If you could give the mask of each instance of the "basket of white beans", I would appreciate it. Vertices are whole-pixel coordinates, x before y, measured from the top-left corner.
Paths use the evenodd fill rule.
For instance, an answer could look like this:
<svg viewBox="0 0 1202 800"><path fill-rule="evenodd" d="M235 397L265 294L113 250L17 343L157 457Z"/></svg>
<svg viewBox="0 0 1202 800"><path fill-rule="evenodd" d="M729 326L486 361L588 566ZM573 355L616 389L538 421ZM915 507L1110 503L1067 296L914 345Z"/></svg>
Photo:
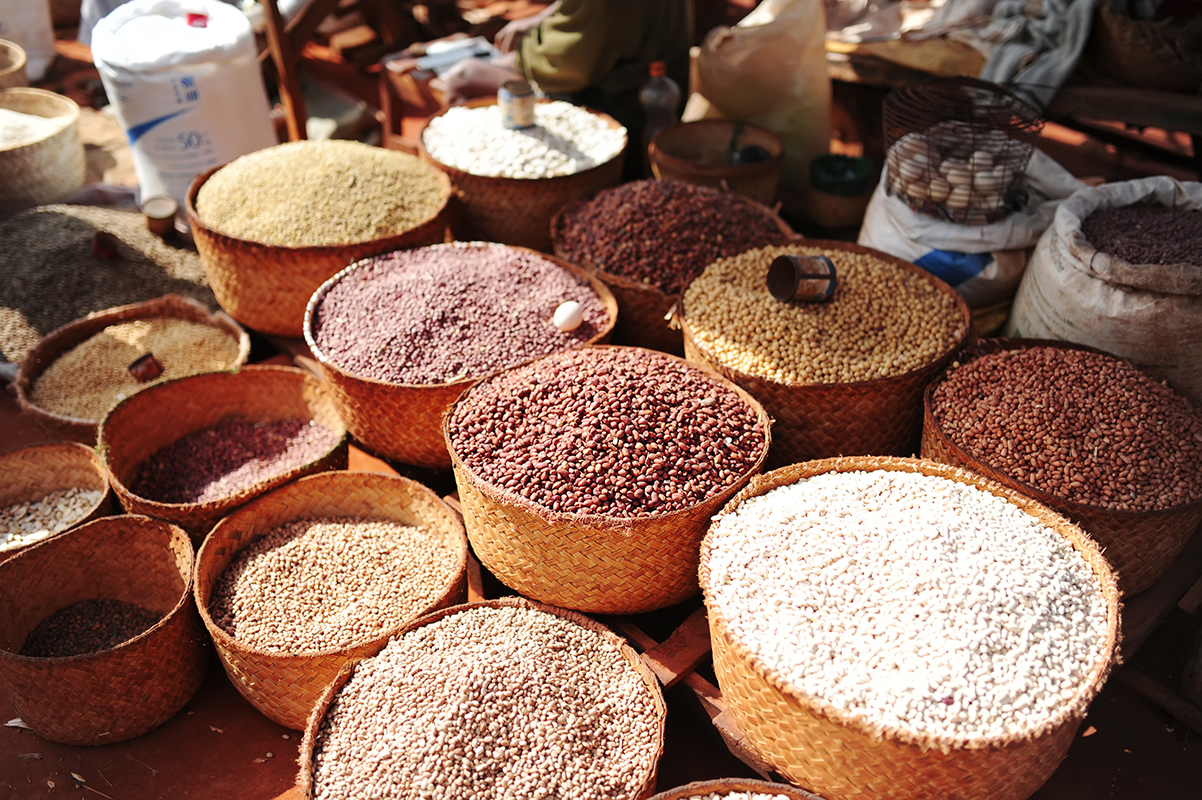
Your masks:
<svg viewBox="0 0 1202 800"><path fill-rule="evenodd" d="M700 578L710 623L715 672L733 719L755 749L785 777L832 800L843 798L978 798L1022 800L1042 785L1059 765L1116 658L1119 600L1115 577L1096 545L1075 525L1039 503L964 469L917 459L853 456L795 464L757 478L717 515L702 545Z"/></svg>

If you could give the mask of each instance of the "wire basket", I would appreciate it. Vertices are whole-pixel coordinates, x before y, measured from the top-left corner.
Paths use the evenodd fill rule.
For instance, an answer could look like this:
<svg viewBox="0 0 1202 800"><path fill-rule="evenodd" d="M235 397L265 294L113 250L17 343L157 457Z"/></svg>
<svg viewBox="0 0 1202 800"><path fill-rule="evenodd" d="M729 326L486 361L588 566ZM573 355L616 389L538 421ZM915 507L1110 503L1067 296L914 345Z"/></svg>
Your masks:
<svg viewBox="0 0 1202 800"><path fill-rule="evenodd" d="M979 225L994 223L1025 203L1026 195L1022 179L1034 150L1034 140L1044 125L1036 109L1005 87L972 78L958 77L930 79L905 85L891 92L884 101L884 135L886 146L886 192L900 199L914 211L957 223Z"/></svg>

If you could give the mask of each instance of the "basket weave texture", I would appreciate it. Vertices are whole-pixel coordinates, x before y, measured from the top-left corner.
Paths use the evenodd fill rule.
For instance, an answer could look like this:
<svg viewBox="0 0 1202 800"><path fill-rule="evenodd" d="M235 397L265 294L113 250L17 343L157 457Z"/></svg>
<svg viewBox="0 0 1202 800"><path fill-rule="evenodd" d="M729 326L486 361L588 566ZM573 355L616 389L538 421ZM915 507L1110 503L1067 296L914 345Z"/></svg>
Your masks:
<svg viewBox="0 0 1202 800"><path fill-rule="evenodd" d="M101 518L64 535L35 545L0 566L0 674L19 717L45 739L69 745L99 745L122 741L141 735L168 720L192 698L203 682L209 661L208 642L199 623L191 595L193 552L188 536L176 526L136 515ZM165 616L149 630L107 651L65 658L33 658L17 655L29 633L46 617L67 606L93 598L115 599L137 604Z"/></svg>
<svg viewBox="0 0 1202 800"><path fill-rule="evenodd" d="M305 341L319 364L334 403L351 433L360 444L380 458L442 471L450 470L452 464L441 429L443 416L466 389L476 384L486 376L465 379L441 384L411 385L390 383L344 371L331 361L316 344L313 327L316 308L331 288L346 276L371 263L366 260L349 266L322 285L313 295L305 312L304 325ZM552 261L564 269L588 281L607 308L608 324L584 345L608 342L618 314L618 303L604 283L573 264L545 253L537 253L539 257ZM467 246L460 243L445 246Z"/></svg>
<svg viewBox="0 0 1202 800"><path fill-rule="evenodd" d="M1095 4L1092 30L1086 47L1090 62L1106 76L1123 84L1171 92L1194 94L1202 87L1202 16L1179 18L1169 17L1153 20L1137 19L1115 10L1108 0Z"/></svg>
<svg viewBox="0 0 1202 800"><path fill-rule="evenodd" d="M196 566L195 601L231 683L253 706L277 723L296 730L304 730L305 722L319 697L344 666L377 653L407 620L400 620L388 632L349 648L308 653L284 653L265 651L242 644L215 623L209 612L213 589L222 573L242 550L280 526L302 518L343 517L386 521L420 527L438 536L454 555L458 566L438 598L414 617L463 601L466 591L467 539L460 519L430 489L403 477L362 472L328 472L299 479L257 499L226 517L215 527L200 550Z"/></svg>
<svg viewBox="0 0 1202 800"><path fill-rule="evenodd" d="M658 179L670 179L732 191L766 206L774 203L784 161L784 145L779 134L758 126L726 120L709 119L674 124L658 132L651 141L648 150L648 157L653 174ZM752 145L760 146L771 155L766 161L733 165L728 162L734 150Z"/></svg>
<svg viewBox="0 0 1202 800"><path fill-rule="evenodd" d="M26 68L27 60L27 54L17 43L4 39L0 39L0 90L28 86L28 77Z"/></svg>
<svg viewBox="0 0 1202 800"><path fill-rule="evenodd" d="M965 745L890 729L879 730L789 685L729 633L727 624L708 596L708 557L711 538L702 545L700 579L709 615L715 672L729 709L740 730L768 762L790 781L809 787L831 800L893 799L918 800L954 797L966 800L1023 800L1044 783L1064 758L1079 725L1113 665L1118 641L1119 597L1114 574L1094 543L1076 526L1042 504L965 469L923 460L880 457L856 457L819 460L788 466L758 477L722 510L729 514L747 499L815 475L860 470L894 470L941 476L1002 496L1066 538L1093 569L1109 608L1106 653L1072 701L1042 727L1025 735L1014 734Z"/></svg>
<svg viewBox="0 0 1202 800"><path fill-rule="evenodd" d="M696 796L705 796L712 793L723 795L736 792L757 793L772 795L782 795L793 800L822 800L816 795L803 789L785 784L745 778L723 778L711 780L692 782L654 795L650 800L684 800Z"/></svg>
<svg viewBox="0 0 1202 800"><path fill-rule="evenodd" d="M347 431L321 382L306 372L291 367L249 366L236 373L225 372L201 374L153 385L121 401L100 424L99 449L112 485L123 507L130 513L144 514L175 523L189 531L197 545L220 518L257 496L303 475L347 468ZM163 503L136 495L128 487L141 463L161 449L193 433L224 423L239 421L265 422L289 418L311 419L340 435L339 443L319 459L221 499L196 503Z"/></svg>
<svg viewBox="0 0 1202 800"><path fill-rule="evenodd" d="M60 130L42 139L21 145L0 148L0 185L5 189L0 195L0 216L11 214L24 209L56 202L80 187L84 183L86 165L85 154L78 127L80 108L71 98L41 89L18 87L0 90L0 108L45 117L65 117L70 121Z"/></svg>
<svg viewBox="0 0 1202 800"><path fill-rule="evenodd" d="M588 630L602 634L618 648L625 659L639 675L652 697L658 719L660 734L654 756L646 766L646 773L636 798L647 798L654 791L659 759L663 751L663 730L667 712L662 690L658 681L639 655L627 642L593 619L571 611L517 597L507 597L498 599L460 605L440 610L419 618L397 632L399 636L448 616L470 609L483 607L498 608L514 607L535 609L575 623ZM310 800L313 796L313 763L316 738L327 711L340 690L353 673L355 665L347 663L323 693L308 720L298 756L300 767L297 784L300 797Z"/></svg>
<svg viewBox="0 0 1202 800"><path fill-rule="evenodd" d="M1018 492L1031 497L1070 519L1087 532L1102 549L1107 559L1118 573L1119 586L1124 596L1132 596L1150 587L1168 569L1202 522L1202 499L1167 509L1151 511L1124 511L1077 502L1037 489L974 457L952 441L939 427L934 415L932 391L946 376L943 372L930 384L924 396L924 416L921 452L923 458L967 468ZM1037 347L1053 347L1097 353L1103 352L1085 345L1049 340L996 338L978 342L965 349L957 358L962 363L986 354Z"/></svg>
<svg viewBox="0 0 1202 800"><path fill-rule="evenodd" d="M246 363L250 352L250 337L234 320L222 312L212 313L201 302L181 296L170 294L159 298L95 312L61 327L46 336L22 359L14 385L18 405L23 413L35 420L42 429L54 435L90 445L96 444L100 420L88 420L63 416L43 409L32 402L30 396L37 380L55 361L69 351L110 326L132 321L156 318L173 318L206 324L219 329L239 342L239 351L232 368L238 368Z"/></svg>

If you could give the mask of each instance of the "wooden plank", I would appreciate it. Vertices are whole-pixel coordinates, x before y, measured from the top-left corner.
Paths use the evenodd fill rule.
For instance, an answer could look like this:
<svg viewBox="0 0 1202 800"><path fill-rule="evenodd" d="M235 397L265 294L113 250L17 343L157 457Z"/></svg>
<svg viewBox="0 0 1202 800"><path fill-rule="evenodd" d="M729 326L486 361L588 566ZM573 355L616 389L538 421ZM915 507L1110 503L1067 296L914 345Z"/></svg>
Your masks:
<svg viewBox="0 0 1202 800"><path fill-rule="evenodd" d="M1178 602L1177 607L1188 614L1194 615L1202 605L1202 578L1200 578L1183 597Z"/></svg>
<svg viewBox="0 0 1202 800"><path fill-rule="evenodd" d="M1200 528L1163 576L1150 588L1133 597L1125 599L1122 614L1122 632L1121 651L1124 659L1129 659L1160 624L1168 617L1179 601L1202 575L1202 528Z"/></svg>
<svg viewBox="0 0 1202 800"><path fill-rule="evenodd" d="M665 687L670 687L679 682L705 660L711 650L708 623L705 608L700 608L688 617L670 636L666 641L647 650L643 655L644 660Z"/></svg>
<svg viewBox="0 0 1202 800"><path fill-rule="evenodd" d="M1171 131L1182 131L1194 134L1202 134L1202 97L1140 88L1109 86L1074 85L1063 87L1053 99L1044 115L1053 119L1072 116L1121 121L1140 127L1156 127Z"/></svg>
<svg viewBox="0 0 1202 800"><path fill-rule="evenodd" d="M294 47L293 41L285 31L282 16L278 9L277 0L264 0L265 30L269 51L277 72L277 86L284 111L290 141L298 141L306 139L307 114L296 71L296 57L300 47ZM312 8L319 1L303 9L301 16Z"/></svg>
<svg viewBox="0 0 1202 800"><path fill-rule="evenodd" d="M1202 710L1190 703L1148 676L1129 668L1121 668L1114 671L1113 676L1115 681L1155 704L1178 720L1188 725L1196 732L1202 734Z"/></svg>
<svg viewBox="0 0 1202 800"><path fill-rule="evenodd" d="M762 758L759 754L743 736L728 712L724 712L713 720L714 725L726 743L732 754L768 781L779 780L770 764Z"/></svg>

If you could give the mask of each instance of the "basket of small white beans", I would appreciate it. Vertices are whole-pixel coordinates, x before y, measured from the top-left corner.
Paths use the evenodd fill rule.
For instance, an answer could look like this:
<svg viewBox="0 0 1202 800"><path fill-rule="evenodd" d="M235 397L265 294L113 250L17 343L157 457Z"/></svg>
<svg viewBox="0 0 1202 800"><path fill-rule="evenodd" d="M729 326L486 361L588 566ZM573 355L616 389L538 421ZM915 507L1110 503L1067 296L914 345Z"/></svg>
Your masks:
<svg viewBox="0 0 1202 800"><path fill-rule="evenodd" d="M1114 573L1084 531L1044 505L967 470L920 459L853 457L819 460L778 469L755 480L717 515L702 545L700 579L708 611L716 675L733 719L755 749L786 778L830 798L946 798L1023 800L1044 783L1060 763L1116 658L1120 602Z"/></svg>
<svg viewBox="0 0 1202 800"><path fill-rule="evenodd" d="M725 778L712 780L692 782L654 795L650 800L822 800L817 795L805 790L791 785L744 778Z"/></svg>

